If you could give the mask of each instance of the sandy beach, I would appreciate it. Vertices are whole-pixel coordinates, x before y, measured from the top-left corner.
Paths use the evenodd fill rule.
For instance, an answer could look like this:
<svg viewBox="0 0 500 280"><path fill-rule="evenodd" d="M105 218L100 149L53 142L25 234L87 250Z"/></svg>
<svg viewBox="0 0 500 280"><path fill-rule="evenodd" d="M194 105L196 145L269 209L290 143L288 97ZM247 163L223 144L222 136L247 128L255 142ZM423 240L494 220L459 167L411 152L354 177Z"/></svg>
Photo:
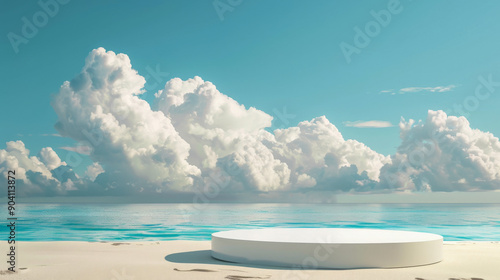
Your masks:
<svg viewBox="0 0 500 280"><path fill-rule="evenodd" d="M77 242L61 241L59 242L18 242L16 256L16 273L7 272L7 264L3 262L0 274L0 278L9 279L35 279L40 280L51 279L86 279L129 280L149 279L228 279L232 280L251 279L334 279L407 280L447 280L452 279L469 280L500 280L500 242L444 242L444 261L431 265L416 267L389 269L323 270L305 270L245 265L223 262L210 257L210 241L172 241L150 242ZM7 242L1 242L2 252L8 252Z"/></svg>

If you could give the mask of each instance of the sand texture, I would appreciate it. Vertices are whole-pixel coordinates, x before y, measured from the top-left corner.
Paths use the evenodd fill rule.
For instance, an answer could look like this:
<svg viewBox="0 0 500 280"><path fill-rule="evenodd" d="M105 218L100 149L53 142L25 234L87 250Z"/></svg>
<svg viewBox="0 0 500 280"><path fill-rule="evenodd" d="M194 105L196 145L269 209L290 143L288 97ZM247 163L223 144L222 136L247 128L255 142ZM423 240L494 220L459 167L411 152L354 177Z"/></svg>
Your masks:
<svg viewBox="0 0 500 280"><path fill-rule="evenodd" d="M388 269L324 270L307 270L247 265L223 262L210 257L210 241L115 242L76 242L63 241L59 242L18 242L16 256L16 273L7 272L8 263L2 261L0 279L24 279L49 280L59 279L92 280L105 279L109 280L202 279L223 279L238 280L279 279L302 280L325 279L410 280L456 280L500 280L500 242L444 242L444 261L431 265L416 267ZM7 242L1 242L1 249L4 256L8 251Z"/></svg>

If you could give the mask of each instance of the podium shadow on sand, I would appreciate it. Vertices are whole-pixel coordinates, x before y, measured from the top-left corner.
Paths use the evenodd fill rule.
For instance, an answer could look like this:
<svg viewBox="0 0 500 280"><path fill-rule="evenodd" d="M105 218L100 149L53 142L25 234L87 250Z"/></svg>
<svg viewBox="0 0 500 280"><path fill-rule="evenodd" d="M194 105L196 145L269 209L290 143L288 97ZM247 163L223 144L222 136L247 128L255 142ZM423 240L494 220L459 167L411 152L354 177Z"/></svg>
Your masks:
<svg viewBox="0 0 500 280"><path fill-rule="evenodd" d="M211 256L211 250L198 250L196 251L192 251L175 253L167 255L164 259L169 262L173 263L186 264L204 264L217 265L236 266L241 267L264 268L271 269L288 270L292 268L274 266L260 265L249 264L229 262L216 259Z"/></svg>

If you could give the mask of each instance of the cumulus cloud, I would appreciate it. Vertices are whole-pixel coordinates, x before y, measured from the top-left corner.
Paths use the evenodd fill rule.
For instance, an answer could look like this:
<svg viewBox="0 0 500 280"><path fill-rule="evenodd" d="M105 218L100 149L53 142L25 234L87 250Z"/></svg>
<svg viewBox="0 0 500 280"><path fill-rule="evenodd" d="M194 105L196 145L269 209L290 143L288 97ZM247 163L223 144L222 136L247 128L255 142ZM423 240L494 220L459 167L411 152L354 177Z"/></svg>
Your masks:
<svg viewBox="0 0 500 280"><path fill-rule="evenodd" d="M43 164L50 170L56 169L58 167L62 165L66 165L66 163L62 161L52 148L48 147L42 149L39 153L38 157Z"/></svg>
<svg viewBox="0 0 500 280"><path fill-rule="evenodd" d="M245 144L236 151L229 155L220 159L219 161L222 168L228 165L234 165L238 167L238 171L233 177L234 183L241 183L245 189L261 191L273 191L287 189L291 172L287 164L275 158L272 151L261 142L250 142L249 144Z"/></svg>
<svg viewBox="0 0 500 280"><path fill-rule="evenodd" d="M468 120L464 117L447 116L443 111L429 111L426 120L417 123L413 120L405 121L403 118L400 124L402 142L396 154L392 156L392 163L382 167L382 183L387 186L392 186L399 189L417 191L462 191L499 189L500 183L500 144L499 139L490 133L471 128Z"/></svg>
<svg viewBox="0 0 500 280"><path fill-rule="evenodd" d="M392 95L398 94L413 93L422 92L426 92L439 93L451 91L458 86L454 85L449 85L447 86L426 87L409 87L403 88L396 90L383 90L379 92L382 93L388 93Z"/></svg>
<svg viewBox="0 0 500 280"><path fill-rule="evenodd" d="M263 129L271 125L272 117L265 113L252 107L247 109L236 101L218 91L212 83L203 81L199 76L185 81L175 78L167 82L164 89L156 93L158 110L170 119L182 138L191 145L190 160L198 166L214 168L217 158L226 156L234 152L254 138L259 136Z"/></svg>
<svg viewBox="0 0 500 280"><path fill-rule="evenodd" d="M365 128L382 128L391 127L394 125L390 122L386 121L374 120L370 120L372 121L353 121L355 122L348 121L344 122L344 125L348 127Z"/></svg>
<svg viewBox="0 0 500 280"><path fill-rule="evenodd" d="M183 81L177 77L166 83L165 88L156 94L158 109L171 119L174 126L184 140L188 142L191 146L189 162L201 168L204 176L208 176L217 167L228 165L237 166L240 172L233 177L232 189L245 189L267 191L281 189L287 186L290 171L286 165L275 158L272 152L264 145L262 141L273 141L273 136L264 129L270 126L273 118L269 115L253 107L247 108L228 96L223 94L210 82L204 81L199 77Z"/></svg>
<svg viewBox="0 0 500 280"><path fill-rule="evenodd" d="M26 173L28 171L39 173L45 178L52 179L51 169L43 163L39 157L33 156L30 157L30 152L21 140L15 141L7 142L6 149L0 151L0 161L2 174L6 174L7 170L16 170L16 177L23 180L28 180ZM58 160L50 159L52 149L48 148L43 154L45 154L45 162L54 163Z"/></svg>
<svg viewBox="0 0 500 280"><path fill-rule="evenodd" d="M201 168L204 176L210 174L214 167L223 168L228 165L236 167L236 171L233 175L230 189L260 191L281 191L312 187L320 185L334 190L366 188L368 184L378 181L379 169L391 159L373 151L363 144L353 140L344 140L337 128L324 117L300 123L297 127L276 130L271 134L264 129L272 124L272 116L252 107L247 108L234 100L218 91L212 83L204 81L199 77L183 81L177 78L173 79L166 84L165 88L156 94L158 109L171 119L177 131L191 146L189 162ZM344 181L353 181L341 186L336 177L344 177Z"/></svg>
<svg viewBox="0 0 500 280"><path fill-rule="evenodd" d="M54 151L49 147L42 149L37 156L31 156L29 151L21 140L16 141L11 141L6 143L6 148L0 150L0 173L6 180L9 170L15 171L16 184L19 186L18 193L24 195L35 195L39 194L43 195L52 194L65 194L68 190L67 180L57 176L63 173L57 172L56 171L66 167L66 163L62 161ZM65 173L73 171L68 167Z"/></svg>
<svg viewBox="0 0 500 280"><path fill-rule="evenodd" d="M269 131L273 117L253 107L247 107L219 91L214 84L199 77L185 80L174 78L167 82L164 88L155 94L156 98L152 107L140 97L144 90L145 80L133 69L128 56L99 48L90 53L81 72L73 80L64 82L59 91L53 98L52 105L58 116L56 128L62 136L76 140L76 146L62 149L88 155L93 161L81 178L74 173L71 166L62 161L51 148L43 148L37 156L31 156L21 141L7 143L7 148L0 151L0 171L4 172L11 167L19 169L20 179L28 185L31 193L68 194L146 194L169 193L184 194L203 193L210 197L301 197L321 197L325 194L338 192L435 191L498 189L500 178L500 141L490 133L472 129L465 118L448 116L441 111L429 111L426 121L402 120L399 125L402 142L395 155L383 156L359 141L344 138L338 128L324 116L301 122L297 126ZM344 123L353 127L392 127L390 122L373 120ZM428 91L441 92L451 90L454 86L429 88L406 88L402 92Z"/></svg>
<svg viewBox="0 0 500 280"><path fill-rule="evenodd" d="M171 120L161 112L151 110L150 105L137 96L143 93L145 79L132 68L128 56L119 54L99 48L90 53L80 74L71 81L63 84L53 100L52 105L59 118L56 128L62 136L74 138L82 145L91 147L90 156L94 161L105 164L109 172L135 181L150 182L159 184L166 188L180 188L191 185L193 181L192 177L200 174L200 170L186 161L190 150L189 144L181 138L173 126Z"/></svg>
<svg viewBox="0 0 500 280"><path fill-rule="evenodd" d="M103 167L98 163L96 162L89 166L88 166L86 171L85 174L91 181L95 181L98 175L104 172L104 171Z"/></svg>
<svg viewBox="0 0 500 280"><path fill-rule="evenodd" d="M326 187L334 190L349 189L364 189L378 180L380 168L391 160L387 157L377 153L362 143L354 140L345 140L337 128L328 121L326 117L322 116L309 121L300 122L298 126L285 129L279 129L274 132L277 143L270 143L278 158L287 164L293 171L291 177L292 186L300 186L307 182L306 186L310 186L315 181L318 187Z"/></svg>

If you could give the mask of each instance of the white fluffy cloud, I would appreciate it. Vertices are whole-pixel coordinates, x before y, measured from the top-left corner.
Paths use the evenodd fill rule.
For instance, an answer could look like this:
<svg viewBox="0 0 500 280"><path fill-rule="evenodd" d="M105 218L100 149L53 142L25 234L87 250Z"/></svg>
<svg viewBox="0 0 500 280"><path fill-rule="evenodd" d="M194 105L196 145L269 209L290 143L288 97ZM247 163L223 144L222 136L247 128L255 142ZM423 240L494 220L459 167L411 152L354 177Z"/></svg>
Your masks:
<svg viewBox="0 0 500 280"><path fill-rule="evenodd" d="M38 195L36 194L65 194L67 190L67 181L58 176L62 172L55 172L60 168L67 166L50 147L43 148L37 156L30 156L30 151L27 149L22 141L12 141L6 143L6 148L0 150L0 173L6 180L9 170L15 171L16 184L21 187L17 189L20 194ZM70 173L73 171L68 169L63 173Z"/></svg>
<svg viewBox="0 0 500 280"><path fill-rule="evenodd" d="M276 153L278 158L285 162L293 171L291 178L292 186L312 186L314 181L321 187L326 187L333 190L365 189L367 181L378 181L380 169L383 165L390 162L389 158L377 153L362 143L354 140L345 140L337 128L328 121L326 117L322 116L309 121L300 122L298 126L285 129L279 129L275 131L276 143L272 149Z"/></svg>
<svg viewBox="0 0 500 280"><path fill-rule="evenodd" d="M233 188L266 191L286 190L313 187L319 184L334 190L364 187L365 181L377 181L381 166L391 160L371 150L363 144L353 140L344 140L337 128L324 117L317 118L309 122L302 122L296 127L278 130L271 134L264 129L271 125L272 117L263 112L251 107L247 109L229 97L219 92L212 83L204 81L199 77L185 81L175 78L168 82L163 90L156 94L158 109L171 119L177 131L191 146L189 162L201 168L207 176L217 166L222 167L229 164L237 167L237 175L232 176ZM340 186L339 178L345 175L349 177L341 180L350 181L348 186ZM349 174L343 174L347 171L344 167L353 168Z"/></svg>
<svg viewBox="0 0 500 280"><path fill-rule="evenodd" d="M42 162L41 158L34 156L30 156L30 151L27 149L22 141L10 141L12 142L7 142L6 149L0 151L0 162L1 166L0 169L3 174L10 170L16 170L16 174L17 178L28 181L27 174L26 176L27 171L31 171L39 173L48 179L53 179L52 175L50 171L52 168ZM46 148L45 152L41 153L46 155L44 161L48 162L51 165L60 160L56 154L57 160L51 159L53 150L50 148Z"/></svg>
<svg viewBox="0 0 500 280"><path fill-rule="evenodd" d="M46 147L41 150L38 157L42 163L44 163L46 167L50 170L52 170L62 165L66 165L66 163L62 161L52 148L48 147Z"/></svg>
<svg viewBox="0 0 500 280"><path fill-rule="evenodd" d="M220 165L222 168L233 165L237 166L237 171L233 178L235 182L243 184L244 188L260 191L270 191L283 190L288 188L289 180L291 172L287 164L274 157L272 150L267 147L258 139L249 139L247 143L241 145L236 151L229 155L220 159Z"/></svg>
<svg viewBox="0 0 500 280"><path fill-rule="evenodd" d="M99 174L103 173L104 171L103 167L98 163L96 162L95 161L92 165L88 166L86 171L85 174L91 181L95 181L95 180Z"/></svg>
<svg viewBox="0 0 500 280"><path fill-rule="evenodd" d="M183 81L177 77L166 83L165 88L156 94L158 109L171 119L177 131L191 146L189 161L202 169L204 176L210 176L219 161L225 165L230 164L239 167L238 176L233 176L233 189L237 188L265 191L281 189L287 186L290 171L286 165L275 158L272 152L262 143L266 139L273 139L272 135L263 129L271 125L272 117L265 113L252 107L247 108L229 97L219 92L212 83L204 81L199 77Z"/></svg>
<svg viewBox="0 0 500 280"><path fill-rule="evenodd" d="M388 157L374 151L361 142L344 138L338 129L324 116L301 122L297 126L268 132L273 117L253 107L246 107L219 91L213 84L198 77L186 80L173 78L157 93L153 108L141 97L145 81L132 67L128 56L99 48L90 53L80 74L71 81L65 81L51 103L59 118L56 127L62 136L77 140L76 148L63 147L67 150L88 154L94 163L88 167L83 178L76 176L69 165L62 161L51 148L43 148L37 156L31 156L21 141L7 143L7 148L0 151L0 171L17 168L20 178L30 186L34 193L118 193L197 192L209 190L213 193L268 195L273 196L317 192L354 191L369 192L381 190L416 191L441 191L498 189L500 180L500 146L498 138L489 133L471 129L466 118L449 116L440 111L429 111L426 121L416 123L412 120L400 122L402 143L395 155ZM352 126L389 127L389 122L373 121L367 123L357 122ZM213 185L224 185L214 191ZM441 92L449 89L434 89Z"/></svg>
<svg viewBox="0 0 500 280"><path fill-rule="evenodd" d="M500 140L491 133L471 128L469 123L465 117L448 116L442 111L429 111L426 121L417 123L413 120L406 121L403 119L400 124L402 143L393 157L393 163L382 167L383 184L405 190L426 191L481 190L496 189L500 187Z"/></svg>
<svg viewBox="0 0 500 280"><path fill-rule="evenodd" d="M204 168L214 168L217 158L226 156L238 150L250 140L258 136L264 128L271 125L272 117L265 113L252 107L248 109L229 97L219 92L212 83L203 81L199 76L185 81L175 78L166 83L165 88L156 94L158 110L162 112L170 119L182 138L191 145L189 161Z"/></svg>
<svg viewBox="0 0 500 280"><path fill-rule="evenodd" d="M173 126L171 120L161 112L151 110L150 105L139 97L146 80L134 70L127 55L119 54L99 48L90 53L80 74L70 82L66 82L62 85L58 94L54 98L52 104L59 118L56 128L64 136L73 138L82 144L91 147L90 155L93 160L105 164L108 171L123 177L136 178L146 184L150 182L162 185L167 188L180 188L191 185L193 181L192 176L200 175L200 170L186 161L190 150L189 144L181 138Z"/></svg>

